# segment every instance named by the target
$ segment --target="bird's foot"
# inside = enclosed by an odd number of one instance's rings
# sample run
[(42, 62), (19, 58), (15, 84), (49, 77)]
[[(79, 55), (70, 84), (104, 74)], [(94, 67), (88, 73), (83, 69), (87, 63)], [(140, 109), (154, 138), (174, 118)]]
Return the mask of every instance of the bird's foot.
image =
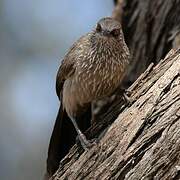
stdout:
[(90, 149), (93, 145), (90, 141), (89, 142), (83, 133), (82, 133), (78, 135), (78, 137), (82, 147), (85, 151)]
[(92, 145), (91, 144), (86, 138), (84, 134), (80, 134), (82, 135), (79, 135), (79, 138), (81, 145), (85, 151), (90, 149)]
[(87, 140), (87, 139), (84, 134), (80, 134), (82, 135), (78, 135), (76, 139), (76, 143), (77, 145), (82, 147), (85, 151), (90, 149), (90, 148), (96, 144), (97, 144), (98, 139), (94, 138), (96, 139)]
[(129, 90), (124, 90), (123, 95), (123, 97), (125, 101), (128, 105), (132, 105), (132, 104), (134, 101), (134, 99), (130, 97), (131, 92), (127, 91)]

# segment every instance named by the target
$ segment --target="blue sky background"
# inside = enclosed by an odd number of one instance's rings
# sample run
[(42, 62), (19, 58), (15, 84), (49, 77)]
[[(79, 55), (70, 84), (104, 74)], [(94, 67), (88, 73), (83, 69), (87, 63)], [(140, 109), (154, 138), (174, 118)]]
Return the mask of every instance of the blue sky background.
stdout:
[(56, 72), (61, 59), (75, 40), (92, 29), (100, 18), (111, 15), (113, 4), (113, 0), (70, 0), (55, 0), (51, 1), (45, 0), (0, 0), (0, 153), (0, 179), (5, 180), (40, 180), (44, 171), (48, 144), (50, 136), (54, 123), (59, 104), (55, 92), (55, 82)]

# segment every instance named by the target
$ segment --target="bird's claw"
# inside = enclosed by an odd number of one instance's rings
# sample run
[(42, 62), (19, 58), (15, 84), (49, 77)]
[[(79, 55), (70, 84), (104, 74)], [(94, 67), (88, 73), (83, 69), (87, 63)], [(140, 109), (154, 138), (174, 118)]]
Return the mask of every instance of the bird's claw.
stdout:
[(125, 100), (128, 105), (132, 105), (132, 104), (134, 101), (134, 99), (130, 97), (131, 92), (127, 90), (124, 90), (123, 95), (124, 100)]
[(89, 148), (93, 148), (91, 147), (95, 145), (96, 143), (97, 145), (97, 139), (93, 139), (89, 140), (86, 139), (85, 135), (82, 134), (81, 136), (77, 136), (76, 140), (76, 144), (78, 145), (82, 145), (81, 146), (85, 151), (91, 149)]

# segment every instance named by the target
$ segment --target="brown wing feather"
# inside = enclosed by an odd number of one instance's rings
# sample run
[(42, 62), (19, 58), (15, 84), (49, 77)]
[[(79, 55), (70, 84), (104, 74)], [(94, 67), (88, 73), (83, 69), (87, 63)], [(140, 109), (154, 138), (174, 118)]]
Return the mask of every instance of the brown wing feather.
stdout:
[(83, 45), (83, 42), (86, 38), (86, 36), (82, 36), (80, 39), (73, 44), (68, 52), (62, 61), (62, 62), (58, 70), (57, 76), (56, 79), (56, 92), (58, 97), (60, 98), (61, 96), (61, 92), (63, 87), (64, 81), (74, 74), (74, 73), (76, 69), (75, 64), (77, 60), (76, 58), (77, 58), (79, 53), (77, 53), (83, 49), (82, 43)]
[(65, 80), (72, 75), (73, 75), (73, 74), (75, 71), (75, 69), (73, 65), (73, 62), (69, 63), (62, 63), (58, 71), (56, 79), (56, 91), (57, 95), (59, 98), (60, 99), (63, 86)]

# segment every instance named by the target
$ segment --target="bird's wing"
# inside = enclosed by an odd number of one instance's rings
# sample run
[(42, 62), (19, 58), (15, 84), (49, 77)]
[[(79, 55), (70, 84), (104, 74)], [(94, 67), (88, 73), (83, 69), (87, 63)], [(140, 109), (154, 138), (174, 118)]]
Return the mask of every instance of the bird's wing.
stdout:
[(60, 98), (62, 89), (63, 87), (64, 81), (72, 75), (73, 75), (74, 71), (75, 73), (74, 61), (67, 61), (67, 62), (64, 60), (63, 59), (61, 66), (59, 68), (56, 79), (56, 92), (58, 97)]
[(65, 80), (72, 76), (75, 72), (76, 68), (76, 63), (78, 60), (79, 59), (83, 57), (82, 54), (84, 48), (84, 41), (86, 41), (88, 36), (91, 34), (89, 32), (87, 35), (83, 36), (77, 41), (73, 44), (68, 52), (62, 61), (61, 65), (60, 66), (57, 74), (56, 83), (56, 92), (58, 97), (59, 97), (60, 99), (63, 86)]
[(75, 61), (76, 61), (74, 52), (76, 51), (78, 43), (78, 41), (74, 43), (62, 61), (60, 67), (59, 67), (56, 79), (56, 92), (58, 97), (59, 97), (60, 99), (62, 90), (64, 82), (64, 81), (74, 74), (75, 70)]

